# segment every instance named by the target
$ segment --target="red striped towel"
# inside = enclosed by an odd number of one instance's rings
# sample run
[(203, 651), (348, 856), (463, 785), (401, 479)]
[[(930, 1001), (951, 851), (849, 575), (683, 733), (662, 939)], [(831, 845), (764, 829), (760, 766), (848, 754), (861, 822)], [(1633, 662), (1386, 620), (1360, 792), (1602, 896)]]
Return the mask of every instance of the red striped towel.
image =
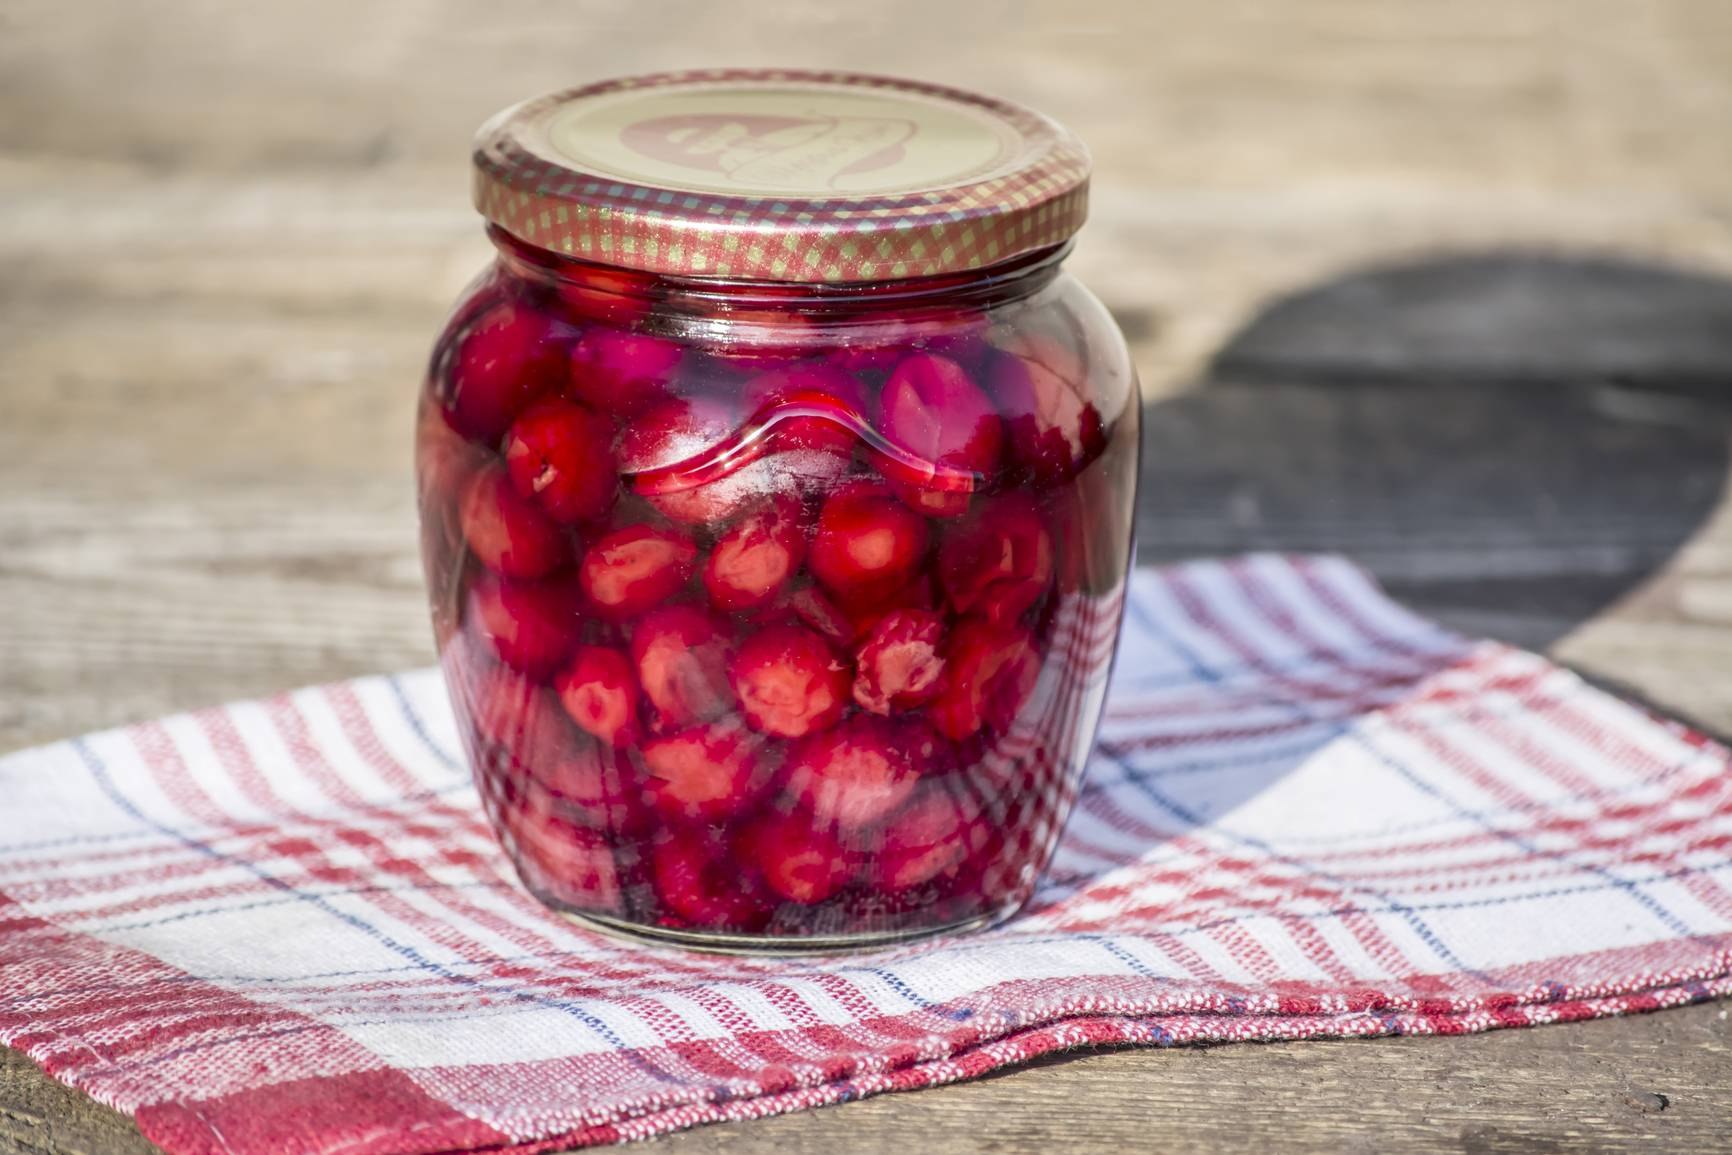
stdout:
[(169, 718), (9, 756), (0, 767), (0, 1036), (60, 1078), (137, 1117), (145, 1134), (173, 1152), (408, 1152), (594, 1144), (967, 1078), (1056, 1049), (1095, 1044), (1463, 1032), (1623, 1013), (1708, 999), (1732, 990), (1732, 782), (1726, 749), (1614, 699), (1533, 654), (1452, 635), (1398, 608), (1341, 560), (1259, 556), (1137, 574), (1100, 745), (1057, 858), (1029, 910), (998, 930), (847, 959), (742, 960), (633, 949), (553, 918), (517, 887), (481, 819), (436, 674), (372, 678)]

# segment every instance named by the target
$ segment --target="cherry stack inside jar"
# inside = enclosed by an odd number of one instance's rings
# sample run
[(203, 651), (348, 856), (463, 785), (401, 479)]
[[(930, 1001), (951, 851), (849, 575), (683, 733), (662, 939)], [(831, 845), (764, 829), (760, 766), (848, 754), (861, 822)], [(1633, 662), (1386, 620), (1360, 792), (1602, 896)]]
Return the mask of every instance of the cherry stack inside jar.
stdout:
[[(619, 930), (689, 945), (777, 949), (861, 945), (999, 919), (1028, 899), (1075, 795), (1100, 707), (1127, 572), (1138, 419), (1134, 379), (1120, 338), (1101, 306), (1061, 270), (1062, 239), (978, 268), (816, 283), (635, 268), (559, 255), (495, 214), (496, 265), (461, 300), (435, 349), (420, 412), (417, 451), (424, 552), (440, 655), (485, 808), (527, 887), (548, 905)], [(747, 163), (792, 145), (772, 138)]]

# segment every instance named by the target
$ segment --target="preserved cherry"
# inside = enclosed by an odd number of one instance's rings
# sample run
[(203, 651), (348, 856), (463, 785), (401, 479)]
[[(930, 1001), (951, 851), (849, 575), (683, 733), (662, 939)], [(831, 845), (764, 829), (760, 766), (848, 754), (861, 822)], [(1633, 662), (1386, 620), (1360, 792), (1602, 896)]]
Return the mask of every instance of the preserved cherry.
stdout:
[[(642, 229), (630, 247), (599, 248), (560, 204), (600, 208), (607, 183), (518, 184), (515, 155), (501, 136), (477, 155), (499, 263), (461, 301), (435, 350), (417, 425), (422, 541), (442, 662), (485, 809), (529, 889), (554, 908), (664, 942), (768, 949), (865, 944), (1001, 919), (1028, 898), (1073, 799), (1100, 705), (1128, 566), (1139, 423), (1134, 374), (1105, 310), (1059, 267), (1077, 215), (1053, 201), (1038, 221), (1009, 199), (977, 222), (997, 241), (991, 258), (933, 238), (880, 258), (902, 233), (837, 248), (836, 190), (907, 161), (900, 144), (853, 156), (838, 185), (731, 247), (714, 227), (712, 184), (793, 179), (776, 150), (829, 129), (679, 115), (629, 128), (620, 145), (705, 174), (688, 199), (648, 216), (629, 195), (605, 206)], [(1055, 164), (1054, 189), (1084, 171), (1067, 135), (1039, 117), (981, 98), (1033, 150), (1028, 165)], [(910, 124), (948, 94), (918, 88)], [(873, 137), (839, 134), (836, 149), (864, 149)], [(548, 106), (581, 109), (585, 89)], [(715, 133), (725, 152), (688, 146)]]

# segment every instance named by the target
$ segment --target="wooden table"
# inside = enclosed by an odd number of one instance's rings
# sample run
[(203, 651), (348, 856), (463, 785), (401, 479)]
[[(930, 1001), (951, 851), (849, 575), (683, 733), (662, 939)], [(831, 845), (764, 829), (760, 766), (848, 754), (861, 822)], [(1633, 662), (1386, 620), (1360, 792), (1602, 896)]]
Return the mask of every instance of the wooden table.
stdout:
[[(1144, 561), (1249, 548), (1337, 548), (1369, 565), (1408, 603), (1457, 627), (1530, 644), (1713, 731), (1732, 732), (1732, 509), (1726, 498), (1732, 406), (1732, 5), (1719, 0), (1313, 0), (1304, 4), (1036, 3), (699, 6), (625, 0), (498, 5), (448, 0), (305, 0), (290, 6), (14, 0), (0, 11), (0, 662), (0, 750), (236, 696), (430, 661), (407, 478), (410, 400), (441, 311), (487, 255), (466, 199), (466, 139), (483, 116), (522, 96), (611, 72), (729, 62), (853, 66), (977, 85), (1047, 109), (1081, 131), (1096, 153), (1095, 217), (1073, 261), (1132, 335), (1150, 406), (1141, 533)], [(662, 1146), (687, 1151), (1041, 1151), (1077, 1148), (1513, 1151), (1726, 1149), (1732, 1114), (1732, 1032), (1724, 1003), (1623, 1020), (1482, 1036), (1096, 1054), (947, 1088), (667, 1138)], [(148, 1151), (127, 1122), (0, 1052), (0, 1151)]]

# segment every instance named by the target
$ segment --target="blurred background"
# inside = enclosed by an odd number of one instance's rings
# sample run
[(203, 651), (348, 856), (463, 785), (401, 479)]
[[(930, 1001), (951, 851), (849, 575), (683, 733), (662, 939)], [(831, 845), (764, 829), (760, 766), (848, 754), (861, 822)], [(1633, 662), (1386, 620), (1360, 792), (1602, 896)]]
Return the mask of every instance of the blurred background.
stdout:
[(1132, 340), (1150, 408), (1141, 532), (1144, 561), (1253, 548), (1336, 548), (1372, 566), (1402, 597), (1456, 625), (1536, 645), (1721, 729), (1731, 726), (1732, 531), (1725, 509), (1732, 309), (1732, 6), (1722, 0), (1214, 0), (683, 4), (651, 0), (309, 0), (273, 5), (173, 0), (9, 0), (0, 7), (0, 605), (0, 749), (250, 693), (431, 661), (408, 472), (412, 403), (428, 347), (449, 302), (490, 254), (468, 199), (468, 139), (484, 117), (524, 97), (613, 74), (690, 66), (774, 64), (884, 71), (980, 89), (1043, 109), (1077, 129), (1096, 154), (1093, 212), (1071, 266), (1112, 308)]

